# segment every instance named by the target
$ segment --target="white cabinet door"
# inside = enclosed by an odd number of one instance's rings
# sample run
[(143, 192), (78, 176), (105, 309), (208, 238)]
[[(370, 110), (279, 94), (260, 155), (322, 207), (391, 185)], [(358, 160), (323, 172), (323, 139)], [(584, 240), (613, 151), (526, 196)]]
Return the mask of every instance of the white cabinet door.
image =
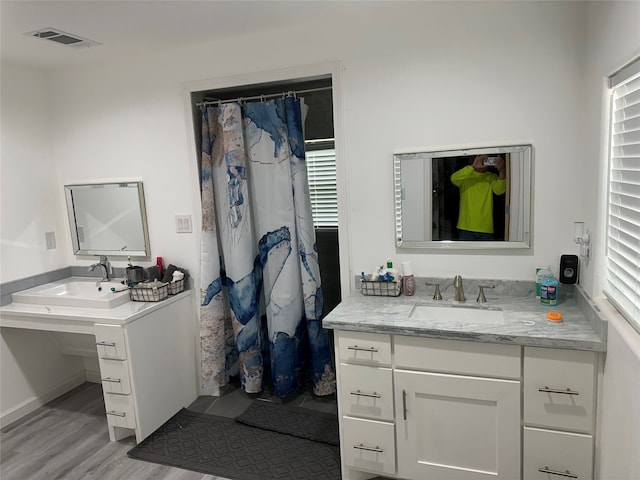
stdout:
[(518, 381), (396, 370), (394, 374), (395, 388), (398, 477), (419, 480), (427, 479), (450, 480), (511, 480), (520, 478), (520, 385)]

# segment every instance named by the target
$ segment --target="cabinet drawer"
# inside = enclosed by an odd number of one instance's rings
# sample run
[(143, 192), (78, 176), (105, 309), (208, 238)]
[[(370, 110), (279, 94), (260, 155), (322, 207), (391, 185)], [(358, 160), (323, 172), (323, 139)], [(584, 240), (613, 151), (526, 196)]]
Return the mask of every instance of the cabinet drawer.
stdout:
[(568, 480), (572, 479), (585, 480), (592, 480), (593, 450), (593, 437), (588, 435), (560, 432), (524, 427), (524, 463), (523, 476), (524, 480)]
[(125, 344), (124, 331), (122, 327), (115, 325), (96, 324), (94, 327), (97, 349), (99, 358), (127, 359)]
[(424, 370), (444, 373), (512, 379), (520, 379), (521, 373), (521, 346), (505, 345), (415, 337), (403, 336), (395, 336), (395, 367), (400, 368)]
[(596, 354), (593, 352), (526, 347), (524, 362), (524, 424), (565, 429), (586, 433), (593, 433), (594, 417)]
[(136, 425), (133, 402), (133, 397), (130, 395), (122, 395), (106, 393), (105, 392), (104, 397), (107, 419), (110, 426), (130, 428), (135, 428)]
[(391, 366), (391, 340), (389, 335), (358, 332), (340, 331), (336, 331), (339, 356), (339, 361), (347, 363), (355, 363), (372, 365)]
[(100, 371), (103, 390), (106, 393), (130, 394), (131, 390), (129, 378), (128, 361), (122, 360), (100, 359)]
[(340, 396), (341, 414), (346, 415), (393, 421), (393, 405), (392, 370), (388, 368), (344, 364), (340, 364)]
[(396, 470), (395, 457), (395, 449), (394, 426), (390, 423), (347, 417), (342, 418), (343, 439), (342, 452), (345, 465), (355, 468), (385, 474), (394, 474)]

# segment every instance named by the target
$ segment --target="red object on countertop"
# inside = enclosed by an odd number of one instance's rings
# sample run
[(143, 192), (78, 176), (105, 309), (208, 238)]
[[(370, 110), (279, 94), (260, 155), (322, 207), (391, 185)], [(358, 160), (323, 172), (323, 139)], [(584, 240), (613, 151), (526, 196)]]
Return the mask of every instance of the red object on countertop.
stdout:
[(157, 257), (156, 260), (156, 266), (158, 267), (160, 279), (163, 277), (164, 273), (163, 258), (161, 257)]

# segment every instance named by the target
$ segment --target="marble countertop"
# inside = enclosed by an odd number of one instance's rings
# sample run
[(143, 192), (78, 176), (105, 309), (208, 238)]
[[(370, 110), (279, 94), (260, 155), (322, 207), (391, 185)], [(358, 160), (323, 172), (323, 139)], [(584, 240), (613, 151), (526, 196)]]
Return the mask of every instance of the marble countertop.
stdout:
[[(592, 316), (584, 311), (584, 303), (575, 298), (564, 298), (554, 307), (543, 306), (534, 296), (498, 296), (489, 291), (486, 293), (487, 303), (479, 304), (472, 298), (463, 303), (447, 300), (435, 301), (428, 295), (389, 297), (367, 296), (357, 293), (345, 299), (322, 320), (324, 328), (330, 329), (417, 336), (457, 340), (598, 351), (606, 351), (606, 339), (601, 337), (590, 320)], [(415, 304), (455, 308), (461, 315), (439, 320), (426, 320), (411, 316)], [(473, 312), (477, 309), (487, 309), (502, 310), (504, 319), (490, 324), (475, 322)], [(561, 312), (564, 321), (554, 322), (547, 320), (546, 314), (551, 310)]]

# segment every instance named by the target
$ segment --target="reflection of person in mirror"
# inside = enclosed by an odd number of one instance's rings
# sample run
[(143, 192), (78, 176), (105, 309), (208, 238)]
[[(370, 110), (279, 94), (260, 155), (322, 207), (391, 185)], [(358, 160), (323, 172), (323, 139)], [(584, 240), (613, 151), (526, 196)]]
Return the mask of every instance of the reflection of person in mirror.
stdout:
[[(494, 240), (493, 213), (493, 195), (504, 195), (506, 190), (505, 160), (500, 156), (477, 155), (472, 163), (453, 173), (450, 178), (452, 183), (459, 188), (460, 198), (459, 215), (457, 225), (460, 240)], [(490, 165), (498, 170), (498, 175), (488, 170)]]

